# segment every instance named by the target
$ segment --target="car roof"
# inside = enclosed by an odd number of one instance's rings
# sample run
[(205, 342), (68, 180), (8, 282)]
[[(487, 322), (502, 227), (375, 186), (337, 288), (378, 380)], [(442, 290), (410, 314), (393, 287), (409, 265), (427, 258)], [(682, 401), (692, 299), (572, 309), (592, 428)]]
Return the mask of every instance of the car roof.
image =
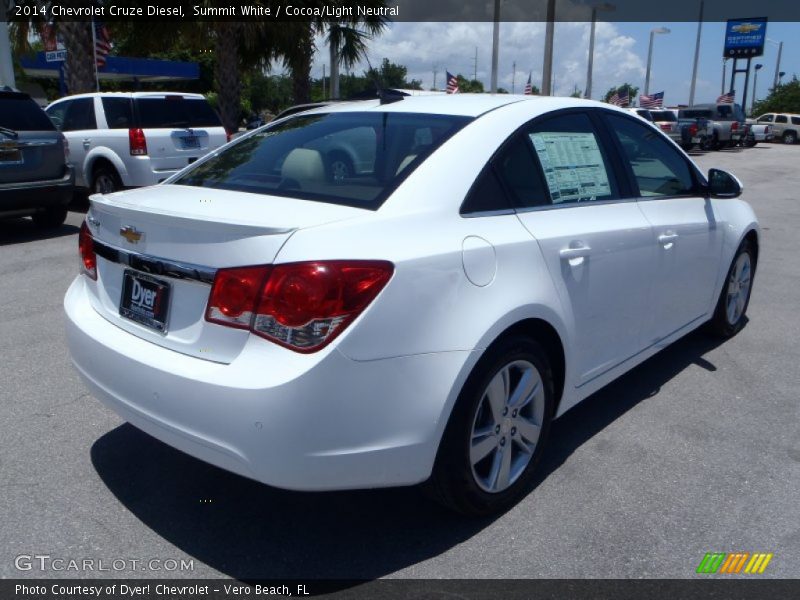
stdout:
[(309, 110), (305, 114), (370, 111), (406, 113), (421, 113), (473, 117), (477, 117), (488, 112), (513, 104), (525, 102), (530, 104), (532, 117), (556, 110), (575, 107), (600, 107), (616, 110), (622, 110), (608, 104), (589, 100), (561, 97), (502, 94), (462, 94), (408, 96), (382, 105), (379, 100), (368, 100), (339, 102)]
[(205, 99), (202, 94), (175, 91), (157, 91), (153, 92), (150, 91), (146, 92), (96, 92), (71, 95), (60, 98), (52, 102), (51, 105), (61, 101), (82, 98), (107, 97), (140, 98), (154, 97), (156, 98), (170, 96), (181, 96), (193, 99)]

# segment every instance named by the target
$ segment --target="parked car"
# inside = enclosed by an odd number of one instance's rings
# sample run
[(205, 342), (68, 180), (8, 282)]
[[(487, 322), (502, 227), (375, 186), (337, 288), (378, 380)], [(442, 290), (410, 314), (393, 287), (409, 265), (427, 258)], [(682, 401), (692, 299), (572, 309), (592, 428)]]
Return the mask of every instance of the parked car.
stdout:
[(5, 87), (0, 90), (0, 218), (30, 216), (38, 227), (57, 227), (64, 223), (67, 215), (67, 207), (73, 194), (74, 172), (67, 162), (67, 146), (64, 136), (57, 131), (44, 112), (29, 95)]
[(683, 138), (679, 125), (677, 116), (674, 111), (667, 109), (649, 109), (650, 114), (655, 125), (657, 126), (675, 142), (681, 146)]
[(767, 142), (773, 139), (772, 127), (768, 124), (758, 123), (749, 120), (745, 125), (745, 135), (742, 144), (746, 147), (754, 147), (759, 142)]
[(649, 109), (645, 109), (633, 107), (630, 108), (626, 108), (627, 111), (642, 118), (643, 119), (651, 122), (655, 121)]
[(756, 123), (769, 125), (774, 139), (779, 139), (786, 144), (796, 144), (800, 133), (800, 115), (795, 114), (773, 113), (767, 113), (759, 116), (755, 120)]
[(205, 154), (223, 145), (229, 139), (218, 116), (202, 95), (181, 93), (162, 92), (108, 93), (103, 92), (71, 96), (55, 101), (45, 111), (70, 143), (71, 161), (76, 171), (76, 185), (96, 193), (109, 193), (123, 188), (156, 185)]
[(717, 104), (700, 104), (680, 109), (679, 114), (679, 119), (696, 119), (701, 118), (707, 120), (707, 144), (709, 149), (718, 150), (724, 147), (732, 147), (737, 145), (744, 139), (744, 126), (746, 119), (739, 104), (719, 103)]
[[(154, 187), (93, 198), (79, 238), (82, 271), (64, 297), (68, 344), (75, 366), (94, 395), (138, 428), (197, 458), (273, 486), (303, 491), (420, 484), (447, 505), (473, 515), (505, 509), (530, 489), (553, 419), (677, 339), (704, 324), (722, 336), (733, 336), (743, 327), (759, 251), (759, 226), (735, 176), (713, 168), (707, 177), (655, 127), (620, 109), (589, 100), (467, 94), (325, 106), (276, 122), (248, 134)], [(359, 127), (379, 132), (371, 168), (346, 181), (329, 179), (317, 141), (345, 136)], [(416, 149), (420, 137), (431, 143)]]

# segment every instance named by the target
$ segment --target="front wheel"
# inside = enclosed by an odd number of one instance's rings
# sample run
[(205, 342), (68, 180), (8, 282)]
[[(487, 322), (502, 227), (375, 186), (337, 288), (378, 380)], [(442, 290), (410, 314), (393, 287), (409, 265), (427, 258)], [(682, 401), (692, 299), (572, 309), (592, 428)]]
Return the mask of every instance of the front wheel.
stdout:
[(546, 441), (554, 409), (554, 398), (552, 374), (546, 354), (536, 342), (524, 336), (514, 335), (500, 341), (482, 358), (468, 379), (456, 403), (442, 441), (428, 488), (437, 500), (449, 508), (468, 515), (483, 515), (502, 511), (520, 500), (528, 490)]
[(756, 265), (756, 255), (754, 247), (750, 241), (745, 240), (739, 248), (731, 264), (712, 319), (709, 324), (710, 331), (722, 337), (731, 337), (740, 331), (744, 325), (746, 311), (749, 304)]

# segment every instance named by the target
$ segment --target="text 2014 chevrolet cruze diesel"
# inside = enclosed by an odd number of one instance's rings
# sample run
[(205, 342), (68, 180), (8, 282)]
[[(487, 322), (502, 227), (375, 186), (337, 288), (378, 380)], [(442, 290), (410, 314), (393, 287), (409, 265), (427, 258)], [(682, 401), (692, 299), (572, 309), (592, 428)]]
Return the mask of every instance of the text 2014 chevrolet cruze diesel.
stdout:
[[(94, 394), (134, 425), (172, 446), (223, 468), (284, 489), (319, 490), (403, 485), (426, 481), (442, 500), (465, 513), (483, 513), (509, 506), (527, 490), (553, 418), (702, 323), (727, 336), (742, 328), (759, 250), (759, 227), (735, 177), (713, 168), (707, 179), (681, 150), (651, 124), (605, 104), (569, 99), (479, 95), (452, 95), (340, 104), (289, 117), (234, 141), (158, 186), (94, 198), (80, 234), (81, 272), (66, 294), (67, 334), (74, 363)], [(329, 166), (358, 139), (360, 165), (345, 176)]]

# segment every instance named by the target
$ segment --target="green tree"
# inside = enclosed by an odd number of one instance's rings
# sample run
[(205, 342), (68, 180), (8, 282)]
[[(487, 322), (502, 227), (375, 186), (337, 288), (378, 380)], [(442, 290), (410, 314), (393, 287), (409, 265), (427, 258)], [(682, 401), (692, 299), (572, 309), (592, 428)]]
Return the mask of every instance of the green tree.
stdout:
[(792, 80), (785, 84), (780, 84), (776, 87), (771, 89), (770, 93), (765, 99), (758, 101), (753, 105), (751, 114), (755, 116), (770, 112), (777, 112), (800, 113), (800, 81), (795, 74)]
[(371, 82), (379, 82), (383, 88), (396, 88), (422, 90), (421, 80), (407, 80), (407, 67), (396, 63), (390, 62), (388, 58), (384, 58), (379, 69), (372, 68), (365, 71), (364, 76)]
[(639, 89), (638, 87), (628, 83), (623, 83), (623, 84), (609, 89), (604, 96), (604, 101), (607, 103), (616, 92), (621, 95), (625, 92), (627, 92), (629, 101), (629, 105), (633, 105), (633, 100), (637, 97)]
[(468, 80), (459, 73), (456, 76), (460, 93), (483, 93), (485, 90), (482, 82), (476, 79)]

